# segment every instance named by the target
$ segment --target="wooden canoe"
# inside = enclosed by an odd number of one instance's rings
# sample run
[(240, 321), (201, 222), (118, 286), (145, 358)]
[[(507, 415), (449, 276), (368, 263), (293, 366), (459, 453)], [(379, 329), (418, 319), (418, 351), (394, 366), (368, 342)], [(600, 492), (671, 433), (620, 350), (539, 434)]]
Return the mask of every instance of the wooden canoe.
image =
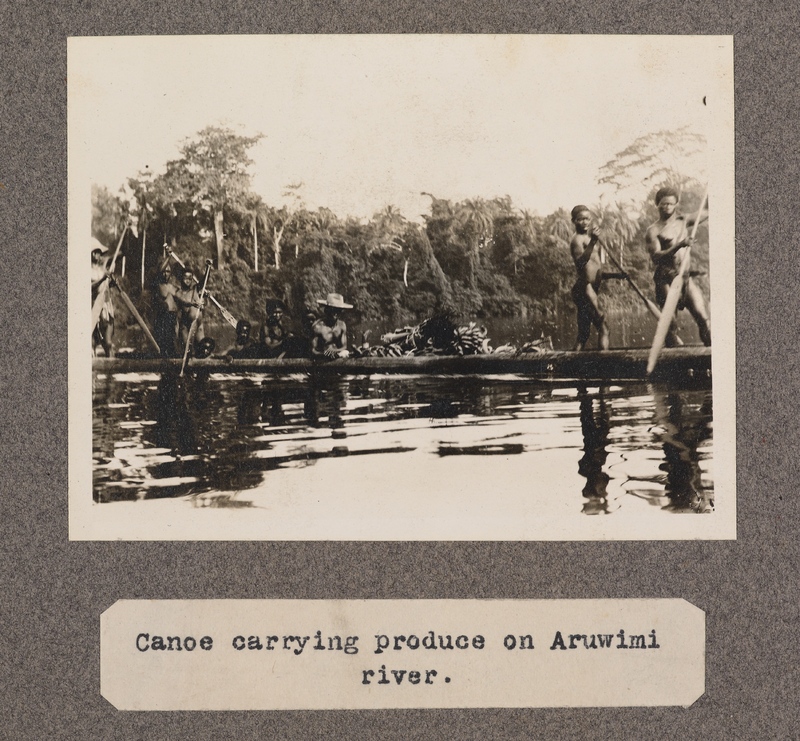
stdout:
[[(269, 375), (310, 372), (336, 373), (350, 375), (381, 374), (472, 375), (520, 374), (539, 378), (565, 380), (645, 380), (649, 349), (617, 349), (606, 351), (552, 351), (540, 353), (488, 354), (465, 356), (435, 356), (371, 357), (316, 361), (308, 359), (240, 359), (229, 361), (214, 358), (189, 360), (189, 369), (220, 373), (251, 373)], [(711, 349), (700, 346), (685, 346), (664, 350), (651, 379), (681, 382), (711, 378)], [(102, 373), (143, 373), (179, 371), (181, 359), (99, 357), (93, 359), (93, 370)]]

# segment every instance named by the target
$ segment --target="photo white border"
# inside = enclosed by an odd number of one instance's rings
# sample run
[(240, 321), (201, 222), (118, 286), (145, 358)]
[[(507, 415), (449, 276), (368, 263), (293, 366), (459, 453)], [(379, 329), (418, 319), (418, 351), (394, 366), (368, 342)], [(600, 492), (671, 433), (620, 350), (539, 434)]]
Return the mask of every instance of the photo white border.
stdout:
[[(276, 533), (249, 508), (248, 519), (225, 516), (221, 510), (184, 508), (164, 507), (162, 502), (95, 504), (92, 495), (92, 405), (90, 340), (89, 263), (84, 245), (91, 231), (90, 182), (86, 167), (92, 144), (84, 126), (93, 114), (90, 105), (79, 105), (87, 84), (79, 75), (82, 38), (69, 38), (68, 43), (68, 247), (69, 540), (351, 540), (317, 528), (304, 532)], [(641, 518), (621, 516), (576, 518), (567, 529), (546, 521), (529, 539), (538, 541), (601, 540), (723, 540), (736, 538), (735, 266), (733, 36), (709, 36), (709, 63), (715, 65), (718, 88), (707, 95), (717, 125), (709, 134), (709, 189), (713, 203), (713, 219), (709, 239), (713, 332), (713, 428), (715, 512), (701, 516), (681, 515)], [(365, 536), (360, 540), (476, 540), (472, 535), (460, 537), (452, 522), (438, 538), (399, 530), (396, 537)], [(597, 37), (584, 36), (586, 44)], [(620, 44), (631, 37), (619, 36)]]

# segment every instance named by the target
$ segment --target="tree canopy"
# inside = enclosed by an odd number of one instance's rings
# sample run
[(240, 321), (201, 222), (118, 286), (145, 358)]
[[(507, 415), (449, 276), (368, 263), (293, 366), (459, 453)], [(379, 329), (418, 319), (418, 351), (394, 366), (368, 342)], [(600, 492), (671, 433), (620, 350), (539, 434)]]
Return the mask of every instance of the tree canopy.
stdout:
[[(355, 320), (394, 326), (417, 321), (444, 307), (464, 319), (508, 316), (528, 318), (533, 327), (555, 312), (573, 312), (570, 292), (575, 273), (568, 247), (573, 231), (568, 210), (572, 204), (545, 216), (517, 208), (509, 196), (452, 201), (429, 193), (430, 207), (421, 224), (410, 221), (392, 204), (387, 204), (367, 220), (338, 215), (326, 208), (308, 209), (302, 198), (302, 183), (287, 184), (283, 203), (268, 203), (252, 191), (250, 150), (263, 136), (244, 136), (224, 127), (207, 127), (181, 145), (179, 158), (167, 163), (162, 173), (141, 172), (131, 177), (119, 196), (101, 188), (93, 188), (93, 234), (106, 243), (128, 214), (139, 222), (138, 236), (129, 238), (124, 250), (133, 280), (137, 277), (144, 303), (167, 241), (181, 258), (198, 267), (212, 255), (217, 267), (210, 281), (216, 295), (236, 316), (261, 321), (266, 296), (282, 298), (296, 316), (316, 307), (316, 300), (335, 290), (355, 305)], [(644, 248), (644, 229), (658, 217), (651, 195), (662, 184), (680, 182), (683, 189), (682, 206), (688, 214), (701, 199), (697, 170), (679, 170), (676, 158), (669, 167), (666, 151), (679, 150), (685, 158), (702, 149), (702, 139), (686, 131), (648, 135), (635, 141), (601, 169), (598, 182), (618, 186), (620, 194), (638, 182), (638, 200), (596, 205), (593, 209), (606, 245), (644, 291), (652, 296), (651, 265)], [(637, 312), (641, 308), (623, 282), (611, 281), (603, 290), (606, 307)], [(696, 258), (701, 270), (708, 266), (702, 230)]]
[(625, 196), (640, 199), (644, 189), (648, 201), (660, 186), (669, 185), (681, 191), (687, 187), (697, 187), (707, 180), (704, 158), (707, 147), (706, 137), (686, 127), (677, 130), (653, 132), (638, 138), (600, 168), (598, 183), (612, 185), (618, 198)]

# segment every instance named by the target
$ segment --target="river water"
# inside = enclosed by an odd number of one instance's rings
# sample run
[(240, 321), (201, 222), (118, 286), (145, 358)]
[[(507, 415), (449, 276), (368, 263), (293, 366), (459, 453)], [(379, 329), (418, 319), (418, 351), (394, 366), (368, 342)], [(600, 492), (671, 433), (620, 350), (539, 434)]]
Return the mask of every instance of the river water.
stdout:
[(712, 409), (710, 388), (625, 385), (590, 387), (549, 385), (522, 377), (316, 376), (262, 377), (251, 375), (209, 374), (182, 379), (136, 374), (94, 374), (94, 494), (96, 503), (182, 497), (196, 506), (245, 507), (273, 502), (291, 491), (314, 490), (321, 494), (358, 489), (365, 477), (384, 491), (400, 485), (400, 491), (457, 501), (460, 492), (490, 491), (502, 482), (536, 489), (536, 479), (549, 482), (535, 496), (586, 515), (609, 514), (628, 507), (657, 513), (713, 511), (712, 454)]
[[(321, 373), (276, 376), (202, 372), (180, 380), (159, 374), (93, 373), (93, 478), (95, 503), (104, 509), (135, 502), (144, 507), (167, 501), (178, 507), (236, 510), (241, 519), (259, 512), (289, 520), (298, 512), (317, 521), (316, 537), (344, 539), (390, 538), (395, 531), (407, 538), (447, 539), (449, 530), (441, 525), (457, 516), (465, 525), (459, 537), (491, 539), (538, 537), (525, 523), (626, 513), (650, 520), (678, 513), (689, 515), (714, 512), (711, 383), (707, 379), (689, 387), (621, 383), (590, 387), (512, 375), (487, 377), (398, 375), (339, 376)], [(627, 328), (629, 346), (653, 331), (632, 325)], [(505, 338), (520, 336), (521, 327), (505, 326)], [(498, 345), (496, 328), (489, 334)]]

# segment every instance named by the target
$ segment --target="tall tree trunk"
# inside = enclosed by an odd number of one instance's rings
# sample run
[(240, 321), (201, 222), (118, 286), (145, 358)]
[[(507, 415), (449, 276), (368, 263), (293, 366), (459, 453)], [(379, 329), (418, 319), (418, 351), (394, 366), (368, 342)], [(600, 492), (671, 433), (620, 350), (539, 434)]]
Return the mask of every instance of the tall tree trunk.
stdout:
[(276, 271), (279, 271), (281, 266), (281, 241), (284, 230), (283, 225), (279, 228), (273, 225), (273, 239), (274, 261)]
[(408, 287), (408, 269), (409, 259), (405, 257), (403, 276), (403, 280), (405, 287)]
[(257, 226), (257, 216), (253, 214), (253, 220), (252, 224), (254, 241), (254, 267), (256, 274), (259, 270), (258, 261), (258, 249)]
[(473, 240), (470, 246), (469, 257), (469, 286), (474, 289), (476, 286), (476, 274), (478, 262), (478, 244), (477, 240)]
[(222, 207), (214, 211), (214, 225), (217, 256), (217, 269), (221, 269), (223, 265), (223, 244), (224, 240), (223, 217)]
[(419, 230), (421, 247), (430, 273), (434, 279), (441, 298), (450, 299), (451, 293), (449, 281), (442, 268), (433, 250), (432, 246), (424, 229), (420, 228)]
[(146, 225), (142, 231), (142, 243), (141, 266), (141, 287), (144, 291), (145, 279), (145, 266), (146, 244)]

